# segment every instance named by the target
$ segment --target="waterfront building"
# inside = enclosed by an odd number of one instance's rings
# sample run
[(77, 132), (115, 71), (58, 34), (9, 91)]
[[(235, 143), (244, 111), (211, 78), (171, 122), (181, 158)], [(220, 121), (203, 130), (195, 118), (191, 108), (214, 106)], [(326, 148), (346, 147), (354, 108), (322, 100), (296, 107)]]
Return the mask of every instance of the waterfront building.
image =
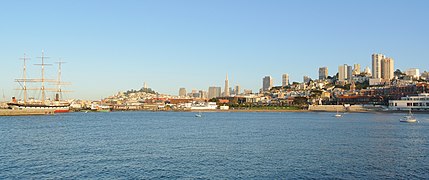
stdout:
[(412, 95), (405, 97), (403, 97), (399, 100), (389, 100), (389, 110), (413, 110), (428, 111), (429, 109), (429, 93), (422, 93), (415, 96), (416, 95)]
[(355, 75), (359, 75), (361, 72), (361, 68), (360, 64), (354, 64), (353, 73), (351, 74)]
[(179, 91), (179, 96), (183, 98), (184, 97), (186, 97), (186, 88), (180, 88)]
[(388, 81), (394, 78), (394, 60), (391, 58), (383, 58), (381, 62), (381, 79)]
[(265, 76), (263, 79), (263, 85), (262, 89), (263, 91), (267, 91), (271, 89), (273, 86), (273, 78), (270, 76)]
[(381, 54), (372, 54), (372, 78), (377, 79), (381, 78), (381, 72), (382, 68), (381, 67), (381, 63), (382, 59), (385, 59), (385, 55)]
[(419, 69), (415, 68), (411, 68), (411, 69), (406, 70), (405, 74), (408, 76), (409, 76), (415, 79), (419, 79), (420, 75)]
[(320, 67), (319, 70), (319, 80), (325, 80), (328, 76), (328, 68), (326, 67)]
[(224, 96), (226, 97), (230, 96), (230, 91), (228, 78), (228, 74), (226, 74), (225, 84), (224, 91)]
[(289, 75), (287, 74), (283, 74), (282, 77), (282, 86), (284, 87), (289, 85)]
[(209, 87), (208, 92), (208, 98), (210, 99), (218, 97), (222, 96), (221, 95), (221, 87), (217, 87), (211, 86), (213, 87)]

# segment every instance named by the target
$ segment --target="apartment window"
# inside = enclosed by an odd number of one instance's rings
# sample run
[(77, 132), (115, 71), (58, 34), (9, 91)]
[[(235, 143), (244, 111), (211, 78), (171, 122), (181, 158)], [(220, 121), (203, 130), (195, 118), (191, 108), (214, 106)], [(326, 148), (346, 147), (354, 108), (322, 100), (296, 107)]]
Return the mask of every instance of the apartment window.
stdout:
[(412, 103), (407, 103), (407, 106), (412, 106)]
[(429, 106), (429, 103), (426, 103), (426, 106)]
[(413, 103), (413, 106), (419, 106), (419, 103)]
[(395, 106), (397, 106), (397, 103), (395, 103)]

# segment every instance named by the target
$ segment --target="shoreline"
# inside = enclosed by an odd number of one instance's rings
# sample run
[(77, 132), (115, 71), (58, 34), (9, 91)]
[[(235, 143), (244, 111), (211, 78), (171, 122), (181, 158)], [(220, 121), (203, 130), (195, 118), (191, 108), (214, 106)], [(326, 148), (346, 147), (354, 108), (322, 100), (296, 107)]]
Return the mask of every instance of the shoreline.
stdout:
[[(288, 113), (288, 112), (293, 113), (319, 113), (323, 112), (328, 113), (336, 113), (337, 111), (333, 111), (311, 110), (286, 110), (288, 109), (271, 110), (267, 109), (263, 110), (255, 110), (243, 109), (223, 110), (217, 109), (215, 110), (154, 110), (144, 110), (122, 111), (117, 111), (113, 110), (110, 112), (189, 112), (196, 113), (200, 112), (205, 113), (203, 112), (223, 113), (221, 112), (228, 113), (271, 113), (275, 112)], [(389, 111), (367, 110), (362, 110), (346, 111), (342, 110), (344, 111), (338, 111), (340, 113), (381, 113), (385, 114), (394, 113), (408, 113), (408, 111)], [(429, 114), (429, 111), (413, 111), (414, 114)]]

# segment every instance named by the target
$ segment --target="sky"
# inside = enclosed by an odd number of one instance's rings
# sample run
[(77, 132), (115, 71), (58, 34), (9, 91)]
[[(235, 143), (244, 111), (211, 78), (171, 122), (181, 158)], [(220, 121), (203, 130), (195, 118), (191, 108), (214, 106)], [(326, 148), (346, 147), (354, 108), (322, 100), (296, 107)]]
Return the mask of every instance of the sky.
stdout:
[(119, 91), (142, 88), (144, 82), (158, 93), (177, 95), (180, 87), (185, 87), (189, 93), (192, 89), (207, 90), (209, 86), (224, 86), (225, 75), (228, 74), (230, 86), (240, 85), (242, 89), (251, 89), (256, 93), (262, 86), (262, 78), (267, 75), (272, 75), (275, 85), (281, 85), (281, 75), (288, 72), (291, 81), (301, 82), (305, 74), (317, 80), (319, 67), (328, 66), (330, 76), (336, 74), (339, 65), (360, 63), (363, 69), (371, 64), (371, 53), (381, 53), (395, 60), (395, 69), (419, 68), (420, 71), (429, 70), (429, 22), (429, 1), (403, 1), (363, 0), (357, 1), (327, 0), (323, 1), (311, 0), (216, 0), (209, 1), (193, 0), (175, 1), (171, 0), (108, 0), (40, 1), (24, 0), (20, 1), (2, 1), (0, 15), (0, 87), (7, 99), (21, 93), (13, 89), (20, 87), (13, 79), (22, 77), (22, 61), (18, 59), (26, 53), (29, 58), (28, 77), (40, 78), (40, 68), (31, 64), (40, 63), (42, 49), (47, 57), (46, 62), (54, 65), (46, 68), (47, 78), (56, 78), (57, 68), (55, 63), (60, 58), (67, 63), (62, 67), (63, 80), (73, 84), (63, 88), (73, 91), (64, 96), (70, 98), (95, 100), (115, 94)]

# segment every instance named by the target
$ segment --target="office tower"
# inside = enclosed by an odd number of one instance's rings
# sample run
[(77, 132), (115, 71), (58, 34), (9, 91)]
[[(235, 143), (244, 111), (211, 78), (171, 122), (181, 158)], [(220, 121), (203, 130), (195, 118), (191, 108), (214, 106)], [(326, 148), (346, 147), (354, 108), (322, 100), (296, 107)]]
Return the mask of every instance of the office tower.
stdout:
[(236, 85), (234, 91), (235, 95), (239, 95), (241, 90), (240, 86), (238, 85)]
[(359, 75), (361, 72), (361, 68), (360, 64), (354, 64), (353, 73), (353, 75)]
[(230, 91), (229, 86), (228, 75), (226, 74), (225, 84), (224, 95), (226, 97), (230, 96)]
[(179, 91), (179, 96), (182, 97), (186, 97), (186, 89), (184, 88), (180, 88)]
[(382, 59), (386, 58), (385, 57), (385, 55), (381, 54), (372, 54), (372, 78), (379, 78), (377, 79), (381, 78), (381, 63)]
[(288, 86), (289, 84), (289, 75), (287, 74), (283, 74), (282, 77), (282, 84), (283, 88), (284, 86)]
[(347, 66), (347, 77), (346, 78), (348, 82), (352, 82), (353, 78), (352, 71), (353, 73), (352, 66)]
[(200, 90), (199, 93), (201, 99), (206, 99), (208, 97), (207, 92), (207, 91)]
[(345, 65), (340, 65), (338, 68), (338, 80), (342, 82), (344, 82), (347, 78), (347, 66), (348, 68), (347, 64), (343, 64)]
[(381, 78), (384, 80), (390, 80), (394, 78), (394, 60), (391, 58), (383, 58), (381, 62)]
[(263, 85), (262, 89), (263, 91), (267, 91), (271, 89), (273, 86), (273, 80), (271, 76), (265, 76), (263, 79)]
[(303, 82), (305, 83), (309, 83), (311, 79), (309, 76), (303, 76)]
[(328, 76), (328, 68), (326, 67), (320, 67), (319, 70), (319, 80), (325, 80)]
[(221, 95), (221, 87), (217, 87), (211, 86), (213, 87), (209, 87), (208, 92), (208, 98), (210, 99), (218, 97), (222, 96)]

